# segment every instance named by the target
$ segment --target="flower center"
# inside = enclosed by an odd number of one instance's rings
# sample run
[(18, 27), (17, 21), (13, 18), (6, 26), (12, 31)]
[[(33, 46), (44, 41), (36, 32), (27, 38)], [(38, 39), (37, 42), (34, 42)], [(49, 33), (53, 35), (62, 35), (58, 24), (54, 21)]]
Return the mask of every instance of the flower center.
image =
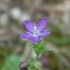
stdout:
[(40, 32), (36, 26), (35, 24), (34, 28), (33, 37), (39, 36), (40, 34)]

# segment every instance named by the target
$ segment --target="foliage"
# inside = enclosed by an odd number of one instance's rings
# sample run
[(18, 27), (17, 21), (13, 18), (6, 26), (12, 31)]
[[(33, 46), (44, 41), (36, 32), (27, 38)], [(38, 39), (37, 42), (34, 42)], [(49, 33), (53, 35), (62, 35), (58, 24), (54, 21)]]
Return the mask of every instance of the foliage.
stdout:
[(19, 70), (20, 58), (20, 56), (15, 54), (8, 56), (6, 56), (5, 60), (5, 64), (2, 66), (0, 70)]

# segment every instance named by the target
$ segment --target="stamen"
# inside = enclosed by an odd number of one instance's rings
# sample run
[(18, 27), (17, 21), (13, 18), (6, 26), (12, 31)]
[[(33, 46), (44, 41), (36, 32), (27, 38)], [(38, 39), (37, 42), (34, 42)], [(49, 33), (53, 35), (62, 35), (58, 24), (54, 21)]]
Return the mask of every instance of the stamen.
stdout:
[(40, 34), (40, 32), (36, 26), (35, 24), (34, 28), (33, 37), (39, 36)]

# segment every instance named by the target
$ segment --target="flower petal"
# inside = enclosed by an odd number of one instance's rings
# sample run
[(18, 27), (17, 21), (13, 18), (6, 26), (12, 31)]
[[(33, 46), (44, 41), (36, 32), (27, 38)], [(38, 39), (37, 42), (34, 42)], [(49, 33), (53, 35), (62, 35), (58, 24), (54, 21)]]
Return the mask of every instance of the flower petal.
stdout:
[(51, 33), (50, 30), (46, 29), (48, 30), (43, 30), (40, 35), (41, 36), (45, 36), (50, 34)]
[(24, 23), (26, 28), (29, 32), (33, 32), (34, 28), (34, 23), (31, 21), (25, 21)]
[(20, 36), (20, 38), (31, 39), (32, 38), (32, 34), (28, 32), (24, 33), (23, 32)]
[(39, 21), (38, 26), (39, 31), (41, 31), (46, 28), (47, 22), (47, 18), (45, 17), (43, 18)]
[(33, 37), (32, 40), (33, 43), (36, 43), (42, 38), (38, 37)]

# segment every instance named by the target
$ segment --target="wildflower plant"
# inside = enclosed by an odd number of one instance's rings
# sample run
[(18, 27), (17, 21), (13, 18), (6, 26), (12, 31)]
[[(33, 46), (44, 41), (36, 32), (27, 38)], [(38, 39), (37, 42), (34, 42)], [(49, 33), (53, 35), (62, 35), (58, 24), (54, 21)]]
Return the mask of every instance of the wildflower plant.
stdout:
[[(26, 31), (26, 32), (21, 34), (20, 37), (22, 39), (27, 39), (32, 41), (32, 44), (31, 45), (35, 52), (37, 56), (36, 55), (36, 59), (32, 60), (31, 58), (31, 61), (29, 63), (29, 65), (28, 70), (36, 70), (35, 68), (35, 64), (37, 61), (39, 57), (39, 56), (42, 52), (43, 51), (49, 50), (48, 49), (45, 45), (42, 40), (43, 37), (47, 36), (51, 33), (49, 29), (46, 29), (47, 23), (47, 19), (48, 18), (44, 17), (38, 22), (40, 23), (36, 24), (33, 22), (29, 20), (26, 20), (24, 23), (25, 26), (28, 31)], [(38, 70), (42, 70), (42, 67), (38, 66), (37, 70), (38, 69)]]

